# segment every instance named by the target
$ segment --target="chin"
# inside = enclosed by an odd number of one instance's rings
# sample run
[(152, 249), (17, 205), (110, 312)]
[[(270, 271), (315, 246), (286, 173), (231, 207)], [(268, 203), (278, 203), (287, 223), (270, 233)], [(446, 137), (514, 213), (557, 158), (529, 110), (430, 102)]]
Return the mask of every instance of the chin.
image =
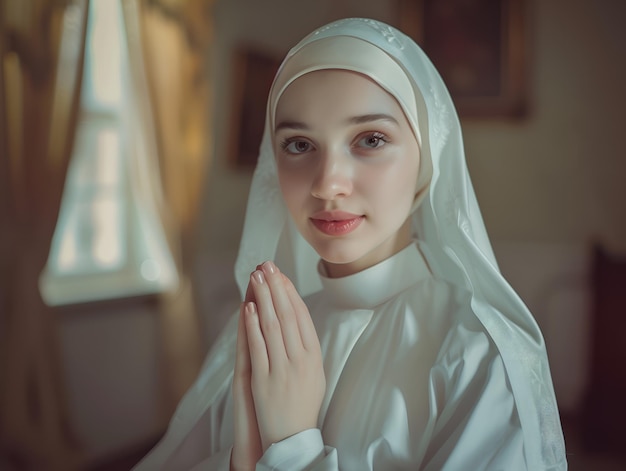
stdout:
[(309, 243), (323, 260), (332, 263), (348, 263), (355, 260), (357, 258), (354, 254), (354, 241), (342, 240), (337, 238), (324, 240), (316, 237), (311, 237), (307, 239)]
[(351, 264), (357, 262), (361, 257), (351, 256), (347, 254), (340, 254), (332, 253), (330, 254), (317, 252), (319, 253), (321, 259), (328, 263), (335, 265), (346, 265)]
[(311, 244), (322, 260), (328, 263), (336, 265), (342, 265), (357, 264), (371, 253), (372, 248), (364, 247), (363, 244), (359, 244), (354, 240), (336, 240), (320, 241), (318, 240), (310, 242)]

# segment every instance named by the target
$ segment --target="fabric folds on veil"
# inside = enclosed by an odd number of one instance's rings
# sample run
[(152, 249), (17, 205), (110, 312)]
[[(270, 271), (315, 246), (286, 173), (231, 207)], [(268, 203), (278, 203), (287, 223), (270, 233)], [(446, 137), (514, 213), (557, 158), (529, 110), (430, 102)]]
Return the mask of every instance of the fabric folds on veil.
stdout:
[[(310, 34), (290, 51), (277, 76), (300, 50), (317, 41), (343, 36), (357, 39), (382, 50), (404, 70), (413, 88), (418, 116), (413, 118), (419, 127), (416, 131), (421, 141), (422, 156), (432, 168), (432, 178), (419, 206), (412, 214), (413, 231), (435, 275), (472, 292), (471, 308), (490, 335), (502, 356), (514, 395), (524, 436), (524, 446), (529, 469), (561, 470), (566, 468), (563, 437), (543, 339), (539, 329), (531, 314), (500, 273), (485, 228), (466, 165), (460, 124), (450, 96), (440, 76), (422, 50), (407, 36), (384, 23), (367, 19), (352, 18), (334, 22)], [(258, 162), (252, 182), (239, 254), (234, 272), (243, 298), (250, 274), (256, 265), (266, 260), (273, 260), (293, 281), (303, 297), (322, 288), (316, 268), (319, 257), (297, 231), (289, 217), (280, 192), (271, 141), (270, 103)], [(317, 69), (339, 67), (321, 66)], [(232, 328), (229, 335), (236, 335)]]

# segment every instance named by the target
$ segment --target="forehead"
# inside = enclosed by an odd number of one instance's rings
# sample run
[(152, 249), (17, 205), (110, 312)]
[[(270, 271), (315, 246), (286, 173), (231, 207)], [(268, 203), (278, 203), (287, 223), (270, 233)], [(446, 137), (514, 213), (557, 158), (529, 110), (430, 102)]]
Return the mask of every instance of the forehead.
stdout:
[(310, 114), (333, 111), (337, 113), (355, 114), (386, 113), (397, 115), (403, 113), (396, 99), (373, 80), (363, 74), (346, 70), (328, 69), (308, 73), (296, 79), (288, 86), (280, 97), (277, 103), (275, 121), (305, 117)]

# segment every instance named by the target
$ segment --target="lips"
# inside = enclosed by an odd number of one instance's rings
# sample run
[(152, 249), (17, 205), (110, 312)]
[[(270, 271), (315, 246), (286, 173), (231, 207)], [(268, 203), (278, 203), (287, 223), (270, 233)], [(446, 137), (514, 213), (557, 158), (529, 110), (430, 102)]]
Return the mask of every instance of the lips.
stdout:
[(318, 230), (327, 235), (334, 236), (340, 236), (348, 234), (357, 229), (365, 217), (363, 215), (359, 215), (343, 211), (322, 211), (314, 214), (310, 219), (312, 223)]

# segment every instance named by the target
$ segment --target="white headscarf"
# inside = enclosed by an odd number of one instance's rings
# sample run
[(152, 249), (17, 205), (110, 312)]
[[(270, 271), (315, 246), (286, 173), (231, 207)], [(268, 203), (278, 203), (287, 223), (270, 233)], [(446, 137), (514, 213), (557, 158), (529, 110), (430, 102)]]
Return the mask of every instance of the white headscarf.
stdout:
[(524, 446), (529, 469), (562, 469), (566, 467), (562, 432), (542, 335), (531, 314), (500, 273), (487, 235), (466, 165), (460, 124), (450, 96), (440, 76), (422, 50), (406, 35), (380, 21), (356, 18), (336, 21), (321, 28), (306, 37), (287, 54), (270, 93), (264, 134), (257, 166), (252, 182), (239, 254), (235, 268), (236, 279), (243, 297), (251, 270), (264, 260), (273, 260), (292, 280), (303, 296), (321, 289), (316, 267), (319, 257), (297, 231), (289, 216), (280, 192), (272, 145), (272, 133), (274, 114), (278, 99), (289, 83), (307, 72), (325, 69), (343, 69), (359, 72), (369, 77), (394, 96), (402, 107), (420, 143), (421, 157), (417, 200), (422, 201), (411, 216), (414, 235), (419, 240), (435, 275), (472, 292), (471, 308), (490, 335), (502, 356), (514, 395), (524, 436)]

